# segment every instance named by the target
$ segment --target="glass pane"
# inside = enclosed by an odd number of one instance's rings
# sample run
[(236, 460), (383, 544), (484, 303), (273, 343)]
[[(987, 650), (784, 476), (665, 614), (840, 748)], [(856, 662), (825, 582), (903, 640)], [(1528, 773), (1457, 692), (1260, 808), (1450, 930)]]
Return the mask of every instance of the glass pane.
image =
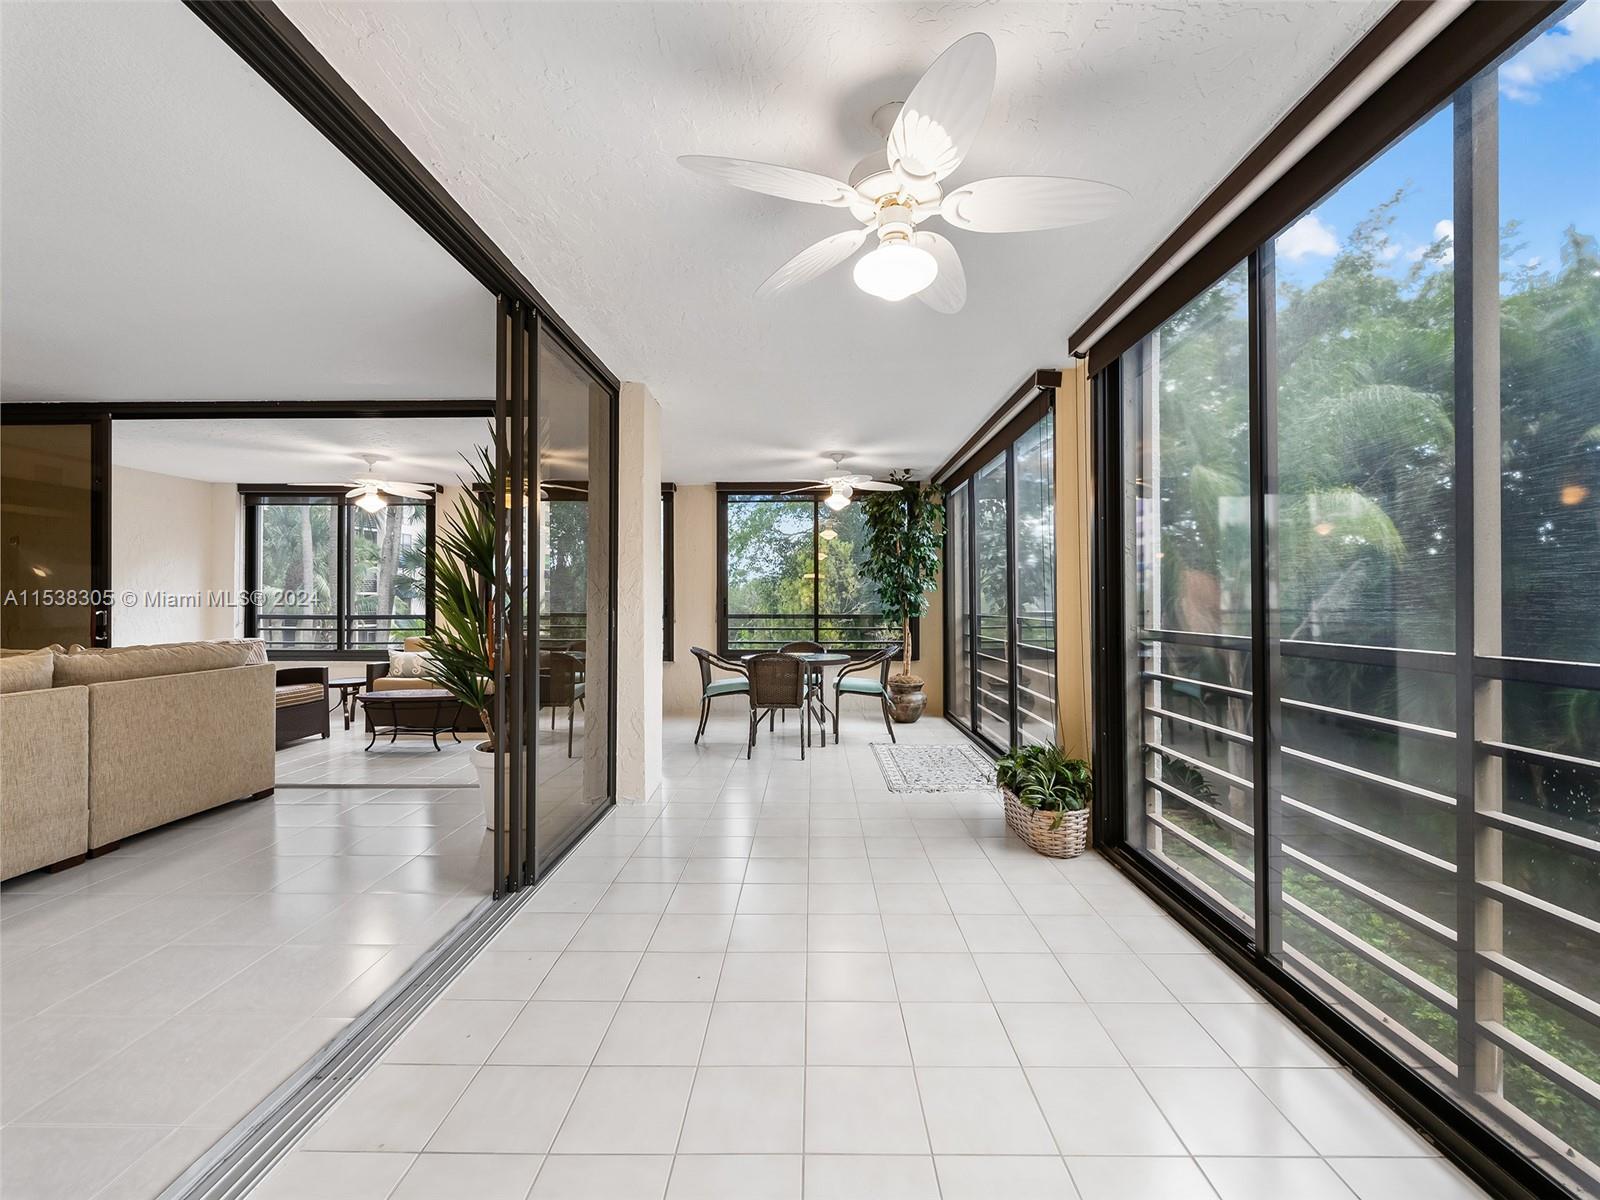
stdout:
[(399, 647), (405, 637), (422, 635), (426, 630), (427, 531), (428, 505), (392, 502), (372, 514), (356, 506), (350, 506), (349, 625), (348, 648), (355, 649), (371, 646)]
[(258, 610), (258, 632), (270, 650), (338, 650), (337, 594), (338, 590), (337, 529), (340, 507), (334, 499), (306, 500), (295, 498), (282, 500), (264, 499), (251, 506), (257, 523), (258, 551), (257, 586), (264, 596)]
[(814, 504), (811, 499), (750, 496), (731, 496), (726, 499), (727, 551), (725, 566), (727, 590), (728, 650), (734, 654), (776, 649), (793, 640), (814, 640)]
[(92, 590), (91, 516), (93, 480), (92, 427), (86, 424), (61, 425), (7, 425), (0, 437), (0, 493), (3, 497), (3, 586), (5, 593), (0, 641), (7, 649), (39, 649), (50, 645), (93, 644), (93, 608), (87, 601)]
[[(1480, 594), (1479, 653), (1600, 665), (1600, 628), (1595, 597), (1600, 590), (1600, 392), (1600, 159), (1593, 130), (1600, 126), (1600, 3), (1590, 0), (1500, 66), (1497, 83), (1499, 274), (1499, 487), (1478, 485), (1478, 520), (1498, 524), (1499, 606)], [(1477, 736), (1517, 747), (1482, 764), (1477, 806), (1503, 811), (1549, 834), (1500, 836), (1498, 860), (1480, 855), (1479, 870), (1534, 902), (1483, 905), (1479, 934), (1496, 938), (1508, 960), (1586, 998), (1600, 993), (1600, 688), (1481, 682)], [(1500, 1053), (1503, 1077), (1478, 1080), (1492, 1105), (1502, 1098), (1557, 1139), (1554, 1151), (1529, 1144), (1531, 1156), (1576, 1164), (1587, 1194), (1600, 1196), (1599, 1024), (1508, 976), (1499, 982), (1502, 1024), (1533, 1049)], [(1494, 555), (1494, 543), (1479, 537), (1479, 553)]]
[(818, 507), (819, 528), (817, 554), (820, 571), (819, 614), (820, 641), (826, 646), (855, 650), (871, 649), (887, 641), (900, 642), (901, 630), (883, 622), (879, 616), (876, 590), (861, 571), (866, 549), (865, 507), (860, 503), (853, 503), (836, 513), (823, 506)]
[(542, 873), (609, 803), (612, 787), (609, 767), (611, 543), (611, 398), (607, 390), (563, 350), (542, 340), (539, 348), (536, 539), (539, 649), (534, 778), (535, 870)]
[(1131, 682), (1136, 708), (1130, 715), (1138, 735), (1129, 765), (1128, 832), (1131, 841), (1241, 923), (1253, 922), (1253, 809), (1250, 684), (1249, 399), (1246, 270), (1242, 263), (1122, 357), (1124, 420), (1136, 447), (1125, 501), (1133, 578), (1128, 580), (1130, 649), (1141, 675)]
[[(1283, 695), (1280, 832), (1285, 862), (1282, 893), (1284, 963), (1352, 1018), (1369, 1026), (1380, 1012), (1382, 1033), (1409, 1059), (1455, 1059), (1458, 1028), (1447, 1007), (1456, 990), (1455, 950), (1440, 935), (1456, 926), (1454, 685), (1455, 563), (1452, 113), (1448, 108), (1428, 119), (1283, 232), (1274, 242), (1279, 485), (1273, 536), (1277, 563), (1274, 624), (1287, 641), (1274, 687)], [(1442, 652), (1438, 674), (1406, 669), (1361, 646)]]
[(973, 727), (998, 745), (1010, 746), (1010, 722), (1011, 665), (1008, 644), (1010, 613), (1008, 578), (1010, 563), (1008, 540), (1009, 485), (1006, 455), (1002, 453), (973, 476), (973, 498), (976, 527), (976, 585), (978, 698)]
[(1043, 744), (1056, 741), (1056, 688), (1053, 416), (1048, 414), (1016, 441), (1013, 453), (1016, 473), (1016, 646), (1019, 688), (1017, 696), (1018, 740)]
[(949, 673), (950, 686), (945, 697), (945, 707), (948, 715), (964, 724), (970, 724), (973, 662), (971, 636), (971, 600), (969, 587), (970, 539), (969, 518), (970, 488), (964, 483), (949, 492), (946, 498), (947, 539), (948, 555), (944, 570), (945, 653), (951, 665)]

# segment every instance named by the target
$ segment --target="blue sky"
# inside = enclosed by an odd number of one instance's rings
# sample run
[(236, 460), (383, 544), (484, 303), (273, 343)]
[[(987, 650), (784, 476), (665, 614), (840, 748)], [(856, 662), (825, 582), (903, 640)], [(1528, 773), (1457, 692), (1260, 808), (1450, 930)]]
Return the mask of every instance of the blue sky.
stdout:
[[(1569, 224), (1588, 234), (1600, 235), (1600, 0), (1589, 0), (1500, 66), (1501, 222), (1520, 220), (1518, 241), (1525, 244), (1512, 263), (1552, 270), (1558, 261), (1562, 232)], [(1402, 185), (1409, 185), (1390, 232), (1390, 270), (1403, 273), (1434, 239), (1451, 234), (1452, 196), (1451, 117), (1448, 107), (1424, 122), (1284, 233), (1278, 243), (1277, 265), (1280, 276), (1304, 286), (1321, 277), (1350, 229)]]

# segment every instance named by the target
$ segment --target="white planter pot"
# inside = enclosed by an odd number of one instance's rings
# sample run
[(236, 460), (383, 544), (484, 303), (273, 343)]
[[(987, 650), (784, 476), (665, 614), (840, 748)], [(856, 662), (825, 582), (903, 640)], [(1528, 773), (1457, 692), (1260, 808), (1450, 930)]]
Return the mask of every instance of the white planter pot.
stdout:
[(491, 830), (495, 829), (495, 754), (476, 747), (470, 754), (477, 776), (479, 789), (485, 815), (485, 827)]

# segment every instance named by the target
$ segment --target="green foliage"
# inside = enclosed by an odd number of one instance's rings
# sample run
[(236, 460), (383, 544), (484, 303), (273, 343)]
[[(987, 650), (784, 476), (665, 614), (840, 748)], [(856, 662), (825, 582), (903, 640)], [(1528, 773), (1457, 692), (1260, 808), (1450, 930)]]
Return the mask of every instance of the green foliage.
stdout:
[(1026, 745), (1013, 750), (998, 760), (996, 766), (996, 784), (1013, 793), (1026, 806), (1035, 810), (1058, 814), (1050, 828), (1059, 828), (1066, 812), (1083, 810), (1091, 804), (1093, 791), (1092, 770), (1089, 763), (1082, 759), (1070, 757), (1058, 745)]
[(494, 727), (492, 716), (495, 630), (490, 602), (496, 547), (494, 500), (495, 471), (489, 450), (479, 446), (476, 460), (470, 459), (462, 493), (446, 527), (438, 533), (434, 562), (436, 593), (436, 626), (422, 641), (431, 658), (423, 661), (424, 676), (478, 712), (489, 737), (485, 745), (493, 745)]
[(860, 503), (865, 517), (866, 555), (861, 568), (875, 588), (880, 608), (886, 620), (902, 627), (902, 673), (909, 675), (911, 660), (911, 621), (926, 614), (930, 596), (937, 586), (944, 532), (943, 494), (935, 485), (912, 482), (904, 472), (891, 476), (891, 481), (903, 484), (899, 492), (869, 492)]

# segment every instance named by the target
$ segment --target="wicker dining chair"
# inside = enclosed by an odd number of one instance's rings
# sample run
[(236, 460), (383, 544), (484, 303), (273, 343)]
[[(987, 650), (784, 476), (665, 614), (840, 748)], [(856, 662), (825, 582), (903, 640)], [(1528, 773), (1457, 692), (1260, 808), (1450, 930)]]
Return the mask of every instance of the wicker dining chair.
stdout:
[[(780, 647), (778, 652), (786, 654), (823, 653), (826, 649), (820, 642), (805, 640), (799, 640), (786, 643)], [(786, 713), (779, 713), (780, 717), (786, 721)], [(768, 728), (772, 727), (770, 720)], [(824, 733), (826, 728), (824, 724), (823, 729)]]
[[(839, 741), (838, 722), (842, 694), (873, 696), (879, 700), (884, 722), (893, 742), (897, 741), (891, 719), (887, 685), (890, 665), (901, 656), (901, 644), (895, 644), (874, 652), (867, 656), (842, 668), (834, 680), (835, 702), (833, 707), (835, 744)], [(877, 670), (878, 678), (868, 678), (868, 673)]]
[[(744, 695), (750, 690), (745, 665), (724, 658), (695, 645), (690, 651), (699, 662), (702, 682), (701, 713), (694, 743), (698, 743), (706, 728), (712, 700), (721, 696)], [(712, 667), (735, 673), (733, 678), (713, 679)]]
[(748, 661), (750, 714), (746, 758), (751, 758), (760, 721), (775, 711), (799, 710), (802, 722), (800, 756), (804, 761), (810, 730), (806, 664), (792, 655), (779, 652), (758, 655)]
[(561, 651), (541, 651), (539, 655), (539, 707), (551, 709), (551, 729), (556, 729), (557, 708), (564, 706), (568, 708), (567, 756), (572, 758), (575, 710), (584, 706), (585, 686), (583, 665), (574, 654)]

